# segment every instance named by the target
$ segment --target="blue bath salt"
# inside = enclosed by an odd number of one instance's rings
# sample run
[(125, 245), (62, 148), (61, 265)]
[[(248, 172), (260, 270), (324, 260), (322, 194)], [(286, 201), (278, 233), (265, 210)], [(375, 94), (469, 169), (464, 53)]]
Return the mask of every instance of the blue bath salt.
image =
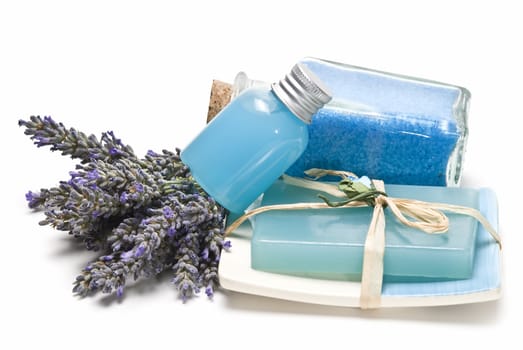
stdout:
[(303, 176), (304, 171), (311, 168), (320, 168), (352, 171), (357, 174), (381, 179), (390, 184), (431, 185), (440, 186), (459, 185), (464, 148), (468, 131), (466, 123), (468, 103), (470, 94), (466, 89), (456, 86), (386, 73), (310, 58), (302, 60), (331, 90), (334, 99), (315, 114), (309, 127), (309, 143), (305, 151), (287, 173), (294, 176)]

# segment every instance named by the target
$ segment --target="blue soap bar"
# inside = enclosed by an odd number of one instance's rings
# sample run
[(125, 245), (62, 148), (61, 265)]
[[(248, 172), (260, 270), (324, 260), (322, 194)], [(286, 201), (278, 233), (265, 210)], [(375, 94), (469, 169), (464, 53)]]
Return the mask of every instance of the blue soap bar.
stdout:
[(302, 177), (304, 171), (311, 168), (346, 170), (373, 178), (381, 179), (390, 184), (428, 185), (433, 186), (458, 185), (460, 181), (464, 149), (467, 137), (467, 115), (470, 93), (462, 87), (396, 75), (307, 57), (301, 61), (322, 80), (332, 93), (332, 101), (315, 114), (309, 127), (309, 143), (305, 151), (295, 164), (286, 172), (290, 175)]
[[(254, 269), (272, 272), (332, 279), (357, 280), (361, 275), (363, 248), (373, 209), (369, 207), (345, 208), (283, 211), (269, 211), (252, 217), (253, 235), (251, 243), (251, 264)], [(384, 259), (384, 274), (386, 279), (397, 281), (418, 281), (430, 279), (465, 279), (471, 276), (474, 258), (476, 236), (478, 225), (476, 220), (468, 216), (449, 214), (450, 226), (448, 233), (442, 234), (430, 234), (405, 226), (398, 222), (388, 209), (385, 209), (386, 225), (386, 247)], [(410, 198), (431, 202), (447, 203), (475, 208), (479, 208), (479, 191), (474, 189), (422, 186), (386, 185), (386, 191), (390, 197)], [(267, 205), (304, 202), (322, 202), (317, 196), (318, 192), (287, 184), (279, 180), (264, 194), (261, 206)]]

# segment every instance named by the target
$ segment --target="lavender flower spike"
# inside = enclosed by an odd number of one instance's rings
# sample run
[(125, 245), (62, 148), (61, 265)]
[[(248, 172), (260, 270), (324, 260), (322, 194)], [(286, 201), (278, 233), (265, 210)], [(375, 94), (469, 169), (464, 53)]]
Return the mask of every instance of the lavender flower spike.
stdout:
[(30, 191), (26, 193), (25, 197), (28, 202), (28, 204), (29, 208), (33, 209), (38, 208), (44, 205), (46, 200), (47, 199), (49, 195), (49, 191), (45, 190), (40, 191), (42, 192), (37, 193)]

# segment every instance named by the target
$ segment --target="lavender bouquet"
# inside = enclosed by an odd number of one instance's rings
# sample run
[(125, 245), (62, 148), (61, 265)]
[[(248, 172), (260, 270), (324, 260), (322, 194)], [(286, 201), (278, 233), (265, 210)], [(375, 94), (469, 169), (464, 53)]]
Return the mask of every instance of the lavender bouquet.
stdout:
[(57, 187), (27, 193), (26, 198), (30, 208), (43, 210), (46, 218), (39, 223), (67, 232), (75, 238), (82, 241), (87, 249), (102, 252), (98, 259), (88, 264), (74, 282), (73, 292), (82, 296), (98, 291), (122, 296), (126, 283), (129, 279), (148, 278), (169, 269), (174, 271), (173, 282), (184, 302), (203, 288), (210, 298), (219, 284), (217, 270), (222, 248), (228, 248), (230, 244), (223, 236), (225, 209), (216, 203), (192, 178), (188, 168), (181, 162), (178, 148), (175, 153), (165, 150), (160, 153), (149, 151), (144, 158), (138, 158), (130, 146), (124, 144), (111, 132), (103, 133), (100, 140), (93, 135), (89, 136), (72, 128), (68, 128), (49, 117), (32, 116), (28, 121), (20, 120), (19, 125), (25, 127), (25, 131), (38, 147), (50, 146), (52, 151), (58, 151), (80, 161), (67, 181), (61, 181)]

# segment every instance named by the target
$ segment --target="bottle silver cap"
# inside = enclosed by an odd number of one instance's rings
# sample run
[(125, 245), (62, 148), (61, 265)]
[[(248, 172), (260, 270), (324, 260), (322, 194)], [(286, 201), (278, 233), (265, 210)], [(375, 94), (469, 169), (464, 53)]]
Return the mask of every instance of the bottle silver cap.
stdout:
[(328, 89), (315, 74), (308, 69), (304, 64), (298, 63), (292, 69), (290, 73), (277, 83), (272, 84), (272, 90), (276, 95), (295, 115), (306, 123), (311, 123), (311, 116), (331, 100), (331, 94)]

